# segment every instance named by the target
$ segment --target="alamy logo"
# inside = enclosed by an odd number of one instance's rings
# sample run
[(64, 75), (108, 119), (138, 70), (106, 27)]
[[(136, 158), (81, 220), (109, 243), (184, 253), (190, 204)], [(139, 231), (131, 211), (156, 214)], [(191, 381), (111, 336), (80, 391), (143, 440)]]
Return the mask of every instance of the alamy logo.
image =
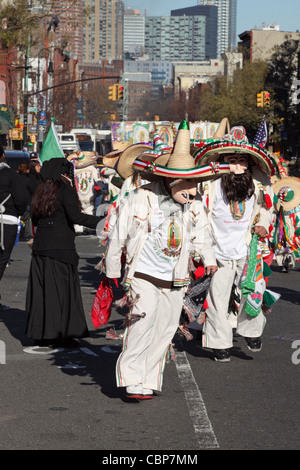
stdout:
[(292, 344), (292, 349), (294, 349), (297, 351), (293, 352), (293, 353), (291, 358), (294, 365), (299, 365), (300, 363), (300, 340), (294, 340)]
[(300, 80), (296, 80), (293, 82), (292, 89), (292, 103), (295, 104), (295, 105), (300, 104)]
[(0, 341), (0, 364), (6, 364), (6, 348), (5, 343), (4, 341)]

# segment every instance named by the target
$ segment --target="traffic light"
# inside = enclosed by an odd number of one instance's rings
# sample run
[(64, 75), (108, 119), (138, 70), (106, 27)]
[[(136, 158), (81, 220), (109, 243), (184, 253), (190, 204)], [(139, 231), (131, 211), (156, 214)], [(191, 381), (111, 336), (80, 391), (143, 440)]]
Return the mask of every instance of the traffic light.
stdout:
[(116, 89), (117, 85), (115, 84), (111, 86), (109, 86), (109, 91), (108, 96), (109, 100), (116, 101), (117, 99), (117, 87)]
[(159, 121), (159, 116), (157, 115), (155, 115), (154, 118), (155, 121)]
[(123, 99), (123, 95), (124, 89), (123, 85), (119, 84), (117, 84), (117, 99), (118, 101), (122, 101)]
[(263, 91), (264, 97), (264, 106), (268, 108), (270, 107), (270, 93), (266, 91), (264, 93)]
[(263, 92), (261, 92), (257, 94), (257, 107), (263, 107), (264, 105), (264, 99)]

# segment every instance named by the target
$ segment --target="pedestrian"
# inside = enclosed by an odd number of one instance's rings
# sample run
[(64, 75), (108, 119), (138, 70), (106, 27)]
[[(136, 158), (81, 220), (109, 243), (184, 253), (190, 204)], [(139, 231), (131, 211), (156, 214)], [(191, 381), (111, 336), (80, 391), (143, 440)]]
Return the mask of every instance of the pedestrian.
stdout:
[(79, 199), (75, 187), (73, 171), (73, 165), (64, 158), (53, 158), (43, 163), (41, 171), (42, 182), (33, 196), (31, 206), (33, 223), (36, 227), (36, 232), (32, 249), (32, 255), (26, 299), (27, 324), (26, 331), (27, 336), (34, 339), (36, 345), (40, 346), (52, 344), (58, 344), (66, 346), (73, 343), (75, 338), (83, 338), (89, 335), (82, 302), (78, 272), (78, 255), (76, 251), (74, 224), (84, 225), (95, 229), (100, 218), (82, 213)]
[(217, 268), (206, 216), (202, 203), (197, 196), (197, 181), (203, 177), (210, 177), (214, 175), (210, 167), (204, 169), (194, 167), (194, 160), (190, 153), (190, 132), (188, 123), (184, 121), (180, 124), (174, 151), (156, 158), (155, 161), (147, 160), (144, 152), (142, 159), (134, 161), (132, 168), (140, 173), (142, 177), (153, 182), (131, 191), (121, 207), (118, 218), (111, 233), (105, 260), (105, 270), (107, 278), (119, 278), (121, 273), (121, 254), (126, 253), (125, 275), (123, 283), (126, 288), (127, 304), (130, 308), (127, 317), (127, 326), (124, 333), (123, 349), (118, 359), (116, 369), (117, 387), (126, 387), (126, 395), (130, 398), (148, 399), (153, 397), (153, 390), (161, 391), (166, 355), (178, 327), (183, 303), (183, 298), (190, 280), (190, 258), (195, 252), (199, 253), (208, 272), (215, 272)]
[[(227, 135), (220, 128), (222, 139), (218, 134), (213, 141), (197, 151), (194, 155), (195, 161), (201, 165), (224, 161), (230, 163), (230, 173), (217, 180), (204, 183), (201, 191), (203, 200), (207, 207), (217, 261), (218, 270), (211, 282), (207, 298), (206, 316), (203, 327), (202, 345), (213, 350), (214, 361), (230, 362), (230, 349), (233, 345), (233, 325), (238, 334), (245, 337), (248, 347), (252, 352), (260, 351), (262, 345), (261, 338), (266, 321), (263, 311), (263, 303), (266, 286), (263, 274), (262, 250), (265, 245), (263, 242), (268, 235), (273, 213), (273, 193), (269, 176), (275, 173), (276, 163), (262, 148), (249, 144), (244, 127), (235, 127)], [(239, 313), (235, 312), (235, 322), (231, 323), (230, 303), (233, 294), (235, 300), (234, 304)], [(255, 277), (249, 294), (247, 296), (247, 281), (251, 274)], [(250, 272), (255, 267), (256, 273)]]
[(275, 220), (274, 220), (271, 240), (273, 247), (277, 264), (281, 267), (281, 272), (288, 273), (289, 269), (294, 269), (296, 264), (300, 259), (300, 179), (296, 177), (288, 176), (278, 180), (273, 185), (273, 189), (275, 196)]
[[(76, 186), (78, 193), (79, 199), (81, 203), (83, 212), (86, 214), (95, 215), (95, 201), (97, 193), (95, 186), (99, 185), (100, 175), (97, 165), (97, 157), (91, 152), (76, 152), (69, 155), (67, 159), (73, 163), (76, 182)], [(89, 233), (88, 227), (83, 227), (76, 224), (75, 228), (76, 234)]]
[[(0, 149), (0, 229), (1, 231), (0, 236), (1, 240), (0, 247), (0, 281), (2, 278), (6, 267), (13, 249), (17, 234), (19, 222), (19, 218), (25, 211), (27, 203), (27, 196), (24, 184), (20, 177), (15, 170), (11, 169), (5, 161), (5, 152), (2, 146)], [(5, 310), (10, 308), (7, 305), (0, 303), (0, 310)]]

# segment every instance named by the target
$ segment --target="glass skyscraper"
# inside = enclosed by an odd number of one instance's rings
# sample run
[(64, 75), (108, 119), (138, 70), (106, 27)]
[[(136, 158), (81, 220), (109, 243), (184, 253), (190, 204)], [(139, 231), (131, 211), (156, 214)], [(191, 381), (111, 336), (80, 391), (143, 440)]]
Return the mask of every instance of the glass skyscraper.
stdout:
[(199, 0), (200, 5), (214, 5), (218, 7), (218, 57), (220, 58), (222, 54), (227, 51), (235, 51), (237, 46), (237, 33), (236, 29), (237, 19), (237, 0)]
[(166, 16), (162, 17), (146, 17), (145, 26), (145, 54), (151, 60), (164, 60), (168, 61), (183, 60), (205, 60), (206, 24), (206, 20), (205, 16)]
[(217, 47), (218, 25), (218, 10), (217, 6), (213, 5), (209, 5), (205, 6), (198, 6), (182, 8), (171, 11), (171, 16), (204, 16), (206, 20), (205, 35), (206, 35), (205, 42), (205, 59), (213, 59), (217, 58)]

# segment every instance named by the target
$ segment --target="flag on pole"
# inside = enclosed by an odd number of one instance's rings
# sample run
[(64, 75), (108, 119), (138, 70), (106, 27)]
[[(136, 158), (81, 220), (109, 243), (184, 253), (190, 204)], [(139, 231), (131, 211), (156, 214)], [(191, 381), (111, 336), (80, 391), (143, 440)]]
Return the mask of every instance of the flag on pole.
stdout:
[(253, 144), (258, 146), (262, 148), (265, 148), (267, 141), (268, 137), (268, 133), (266, 124), (265, 117), (264, 117), (262, 122), (261, 123), (259, 128), (254, 139)]
[(65, 156), (58, 137), (54, 123), (53, 118), (51, 121), (51, 127), (50, 127), (41, 149), (39, 156), (39, 159), (42, 163), (49, 160), (53, 158), (65, 158)]

